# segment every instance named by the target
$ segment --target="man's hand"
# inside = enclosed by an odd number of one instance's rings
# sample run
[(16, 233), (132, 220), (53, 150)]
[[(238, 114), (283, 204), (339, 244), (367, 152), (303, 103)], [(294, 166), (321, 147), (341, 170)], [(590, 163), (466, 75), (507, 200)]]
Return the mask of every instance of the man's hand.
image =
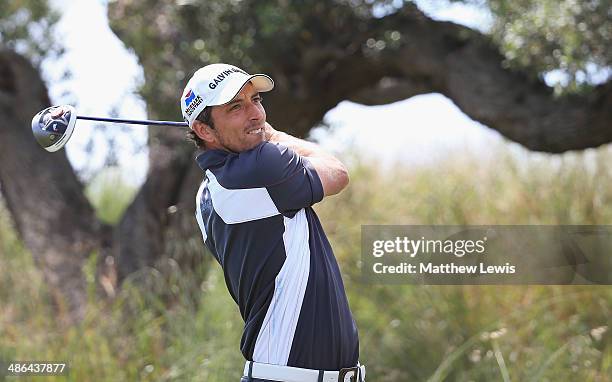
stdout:
[(265, 139), (266, 141), (271, 142), (278, 142), (278, 132), (267, 122), (266, 122), (264, 127)]

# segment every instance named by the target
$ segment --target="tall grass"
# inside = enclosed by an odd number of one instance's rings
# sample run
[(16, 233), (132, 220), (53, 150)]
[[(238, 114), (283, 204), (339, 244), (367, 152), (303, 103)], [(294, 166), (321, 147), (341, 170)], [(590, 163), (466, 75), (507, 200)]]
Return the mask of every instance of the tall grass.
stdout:
[(612, 349), (609, 327), (612, 322), (612, 288), (607, 286), (429, 286), (368, 285), (360, 283), (360, 224), (612, 224), (612, 151), (608, 148), (556, 156), (530, 153), (503, 145), (497, 148), (496, 154), (484, 161), (474, 155), (452, 156), (429, 166), (410, 168), (399, 164), (385, 171), (371, 164), (373, 159), (351, 156), (347, 159), (353, 164), (351, 185), (347, 191), (325, 202), (317, 209), (327, 231), (331, 233), (336, 256), (341, 263), (352, 309), (357, 319), (361, 335), (362, 361), (369, 366), (368, 373), (376, 381), (502, 381), (508, 378), (513, 381), (609, 381), (612, 374)]
[[(360, 282), (360, 228), (362, 224), (612, 224), (612, 152), (605, 148), (580, 154), (569, 153), (559, 157), (525, 153), (502, 147), (484, 162), (474, 155), (461, 155), (426, 166), (414, 168), (398, 165), (384, 172), (371, 161), (346, 153), (351, 166), (351, 186), (339, 196), (329, 198), (316, 207), (340, 262), (352, 310), (360, 330), (361, 361), (368, 366), (368, 381), (609, 381), (612, 374), (612, 347), (609, 327), (612, 320), (612, 288), (607, 286), (427, 286), (369, 285)], [(243, 325), (237, 308), (227, 292), (219, 265), (206, 263), (189, 273), (181, 272), (172, 259), (158, 269), (144, 269), (126, 283), (114, 301), (103, 304), (91, 296), (86, 320), (79, 326), (66, 329), (57, 325), (43, 278), (11, 228), (6, 211), (0, 212), (0, 358), (19, 360), (34, 359), (67, 360), (71, 367), (70, 376), (48, 380), (87, 381), (239, 381), (243, 359), (238, 349)], [(94, 198), (99, 214), (112, 223), (130, 200), (116, 184)], [(85, 271), (92, 284), (94, 256)], [(118, 210), (105, 216), (111, 207)]]

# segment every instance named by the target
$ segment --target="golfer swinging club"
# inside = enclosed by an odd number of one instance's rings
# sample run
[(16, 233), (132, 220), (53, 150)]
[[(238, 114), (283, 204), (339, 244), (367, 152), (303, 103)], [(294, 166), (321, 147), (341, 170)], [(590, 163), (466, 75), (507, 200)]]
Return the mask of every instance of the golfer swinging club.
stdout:
[(260, 93), (273, 90), (273, 80), (265, 74), (250, 75), (237, 67), (225, 64), (212, 64), (198, 70), (189, 81), (180, 100), (183, 115), (191, 130), (189, 135), (203, 152), (195, 159), (206, 175), (196, 196), (196, 217), (206, 246), (222, 267), (229, 292), (238, 306), (245, 324), (241, 342), (241, 352), (247, 360), (241, 382), (279, 381), (300, 382), (365, 381), (365, 368), (358, 363), (359, 353), (358, 332), (349, 307), (339, 268), (330, 245), (317, 216), (311, 206), (328, 196), (339, 193), (349, 183), (345, 165), (317, 145), (275, 130), (268, 124)]

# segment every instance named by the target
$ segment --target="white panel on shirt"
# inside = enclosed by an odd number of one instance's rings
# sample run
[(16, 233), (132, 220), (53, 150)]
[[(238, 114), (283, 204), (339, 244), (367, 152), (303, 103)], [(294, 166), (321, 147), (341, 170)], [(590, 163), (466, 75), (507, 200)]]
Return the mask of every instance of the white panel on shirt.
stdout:
[(280, 271), (275, 280), (275, 288), (273, 297), (257, 337), (252, 361), (286, 366), (294, 337), (309, 277), (310, 265), (309, 230), (308, 222), (303, 208), (292, 219), (284, 217), (285, 230), (283, 237), (286, 255), (286, 259)]
[(206, 230), (203, 220), (203, 213), (201, 210), (201, 204), (203, 193), (206, 187), (207, 180), (205, 179), (201, 184), (198, 191), (196, 195), (196, 218), (203, 237), (203, 241), (206, 242), (207, 237)]
[(206, 173), (209, 180), (208, 188), (211, 194), (212, 202), (214, 209), (221, 218), (227, 224), (234, 224), (257, 220), (273, 216), (280, 214), (266, 188), (265, 187), (244, 189), (228, 189), (220, 185), (213, 173), (208, 169)]

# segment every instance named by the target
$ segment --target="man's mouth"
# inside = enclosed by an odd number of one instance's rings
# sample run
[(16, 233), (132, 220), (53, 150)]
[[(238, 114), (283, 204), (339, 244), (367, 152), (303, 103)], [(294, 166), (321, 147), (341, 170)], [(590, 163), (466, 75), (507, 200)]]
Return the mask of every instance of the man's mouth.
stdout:
[(263, 128), (256, 128), (258, 129), (254, 129), (247, 132), (247, 134), (251, 134), (255, 135), (259, 134), (263, 132)]

